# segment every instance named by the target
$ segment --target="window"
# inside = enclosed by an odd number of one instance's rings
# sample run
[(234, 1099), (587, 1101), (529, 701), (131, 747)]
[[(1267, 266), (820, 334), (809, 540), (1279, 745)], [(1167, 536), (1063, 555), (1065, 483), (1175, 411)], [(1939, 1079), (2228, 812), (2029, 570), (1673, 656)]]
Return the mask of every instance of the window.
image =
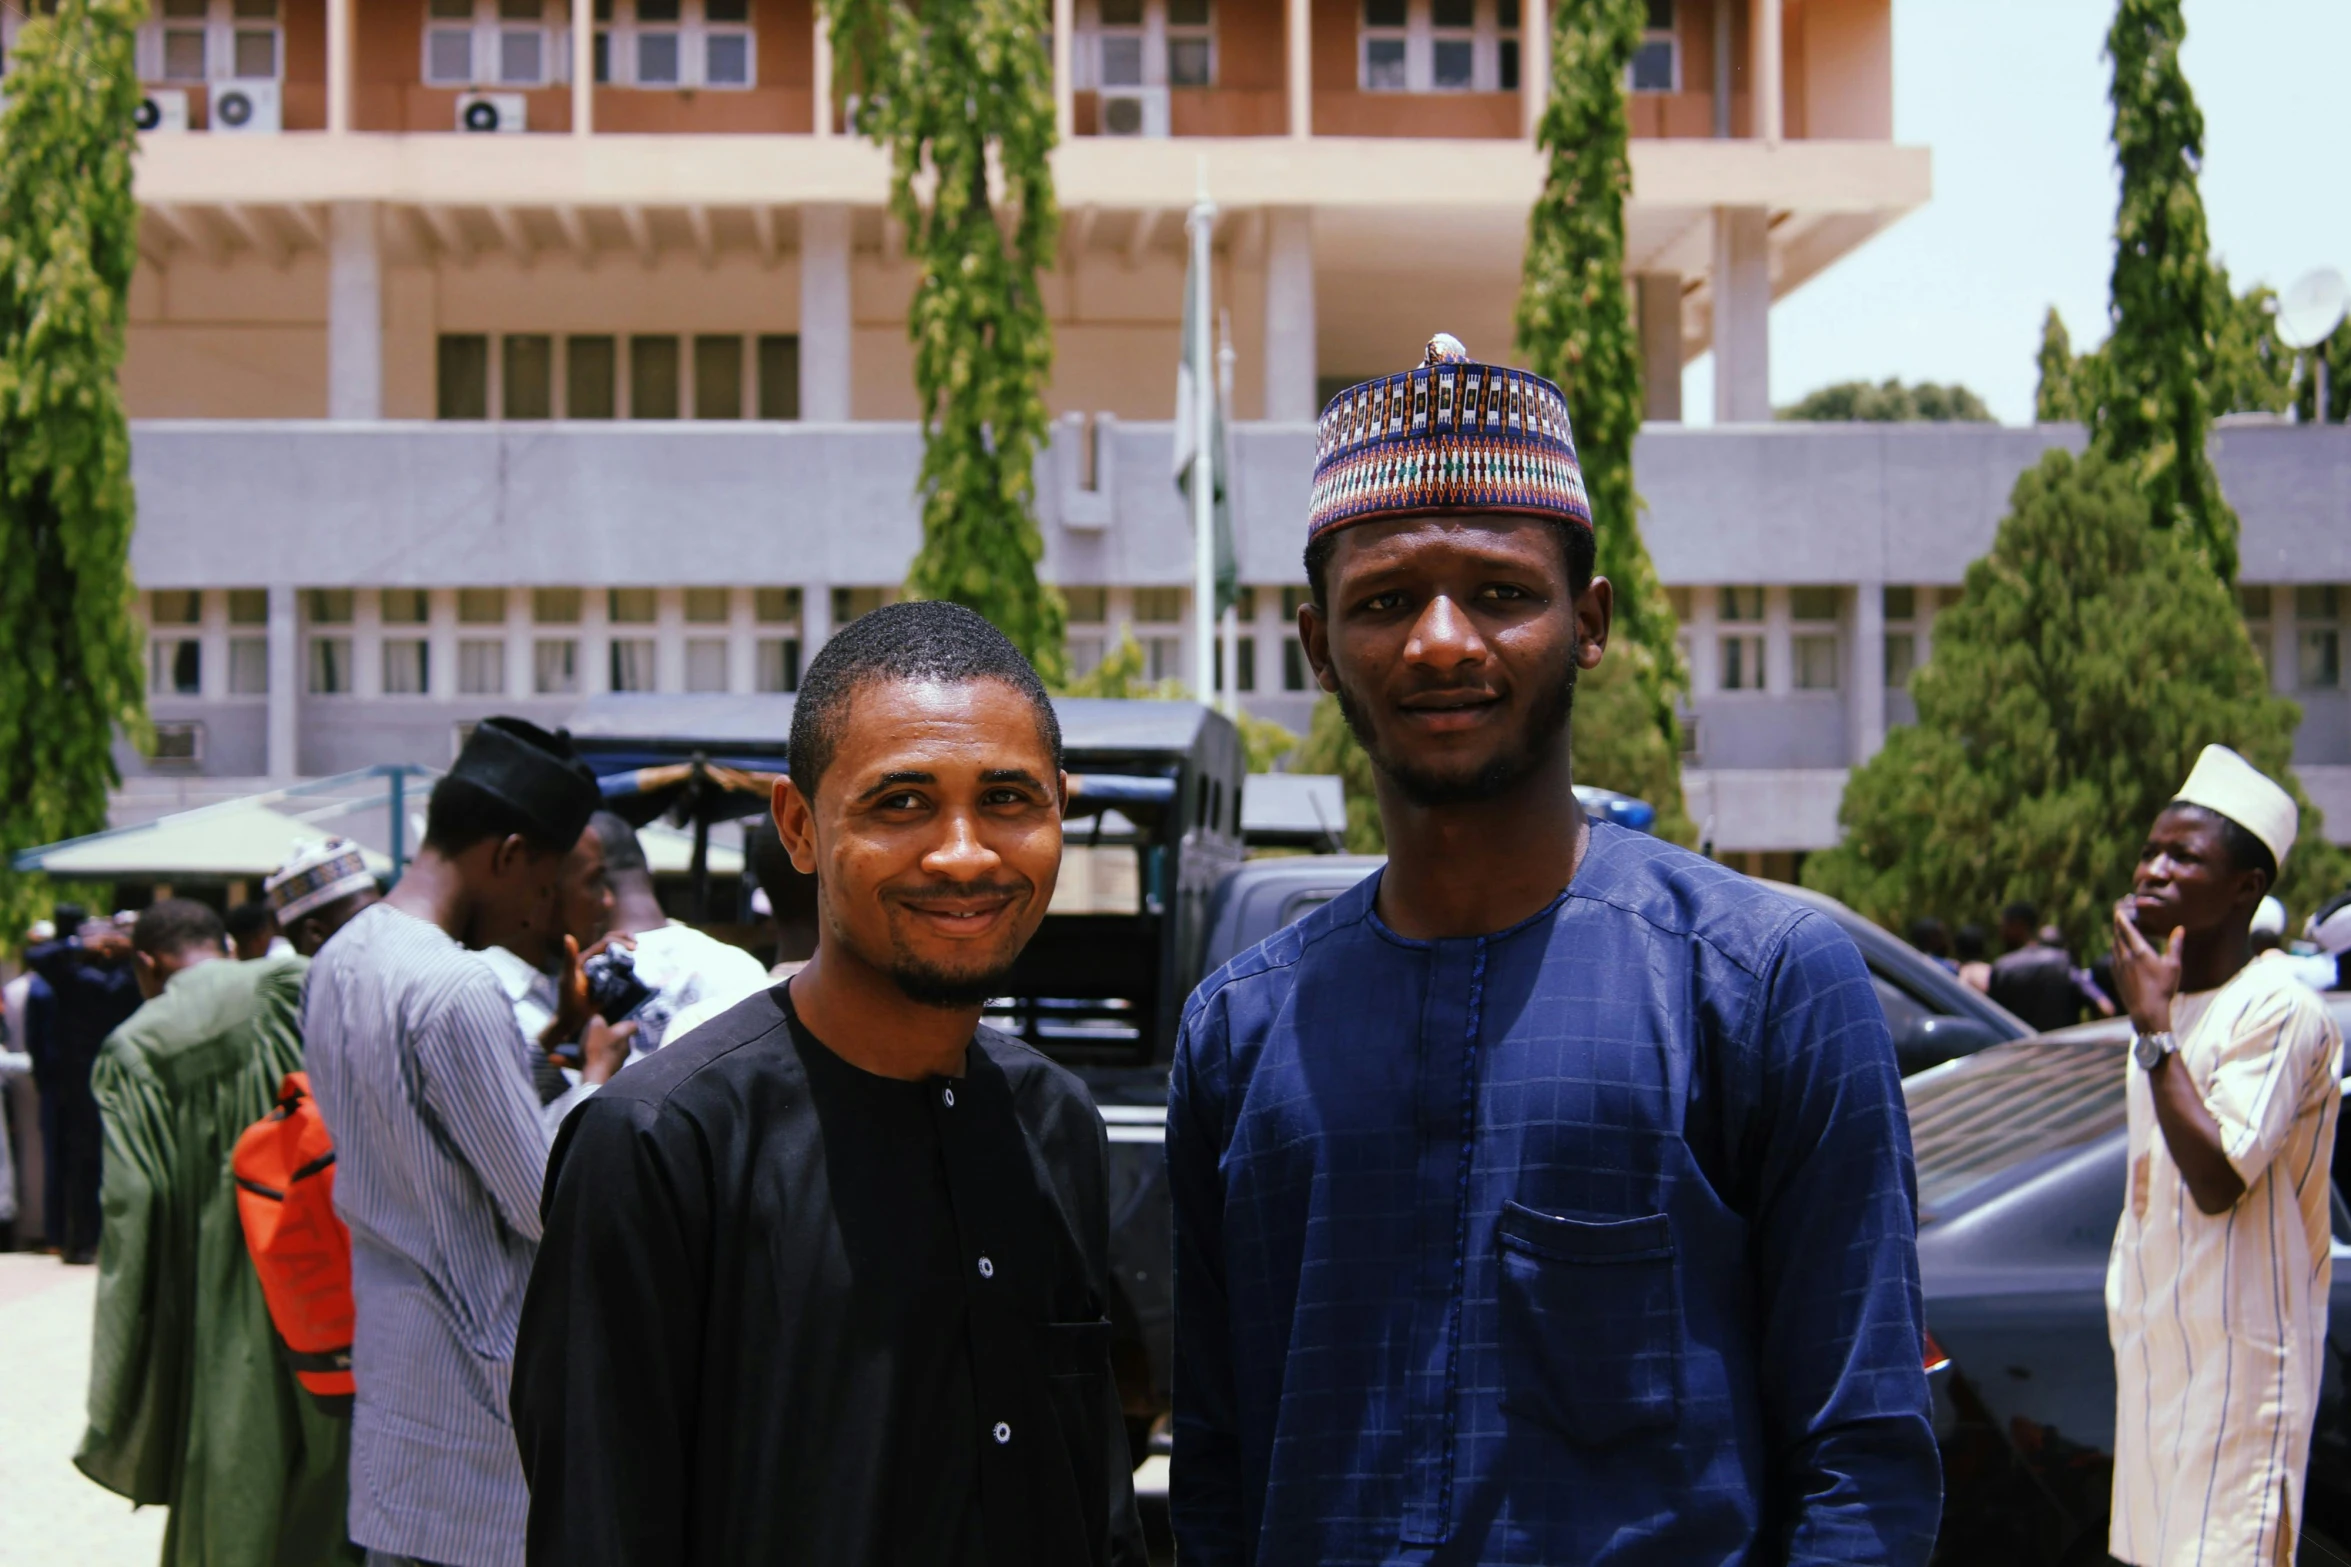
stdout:
[(1718, 590), (1718, 618), (1724, 622), (1747, 622), (1760, 623), (1764, 617), (1762, 588), (1749, 586), (1724, 586)]
[(769, 625), (796, 624), (801, 620), (801, 589), (786, 587), (764, 587), (753, 589), (754, 620)]
[(684, 590), (683, 598), (684, 618), (689, 624), (724, 625), (730, 618), (730, 590), (723, 587), (691, 587)]
[(385, 695), (424, 695), (429, 693), (430, 645), (426, 640), (414, 638), (385, 639), (382, 645), (383, 673), (383, 691)]
[(269, 684), (268, 643), (266, 637), (233, 637), (229, 644), (229, 693), (233, 696), (261, 696), (268, 694)]
[(1069, 586), (1062, 589), (1069, 620), (1074, 623), (1097, 625), (1107, 621), (1107, 590), (1100, 586)]
[(1145, 86), (1146, 23), (1144, 0), (1100, 0), (1098, 38), (1099, 84), (1106, 88)]
[(1145, 656), (1147, 679), (1154, 682), (1183, 679), (1187, 673), (1181, 657), (1181, 638), (1174, 636), (1154, 636), (1141, 638), (1141, 649)]
[(1431, 87), (1439, 91), (1466, 91), (1474, 86), (1476, 0), (1430, 0), (1432, 47)]
[(1092, 674), (1101, 665), (1106, 653), (1106, 639), (1100, 630), (1089, 632), (1073, 632), (1067, 638), (1065, 652), (1069, 675), (1074, 679), (1081, 679)]
[(651, 638), (616, 638), (609, 645), (610, 687), (611, 691), (627, 693), (650, 692), (656, 690), (656, 644)]
[(693, 417), (699, 420), (737, 420), (743, 416), (743, 342), (740, 337), (728, 335), (699, 335), (693, 341), (694, 398)]
[(791, 334), (768, 334), (757, 338), (758, 417), (763, 420), (796, 420), (800, 417), (799, 338)]
[(507, 617), (507, 590), (503, 588), (465, 588), (458, 591), (458, 621), (465, 625), (503, 625)]
[(1166, 0), (1167, 81), (1173, 87), (1207, 87), (1214, 83), (1214, 44), (1210, 0)]
[(885, 589), (874, 587), (851, 588), (837, 587), (832, 590), (833, 623), (836, 630), (889, 601)]
[(617, 417), (616, 386), (617, 345), (615, 337), (600, 335), (574, 335), (566, 340), (565, 392), (564, 416), (569, 419), (611, 419)]
[(177, 82), (200, 82), (219, 79), (272, 80), (280, 76), (281, 52), (278, 0), (163, 0), (158, 18), (141, 27), (137, 47), (141, 77)]
[(1408, 0), (1364, 0), (1362, 39), (1362, 88), (1367, 91), (1408, 91)]
[(740, 89), (755, 85), (756, 47), (748, 0), (596, 0), (595, 72), (598, 83), (653, 89), (695, 88)]
[(548, 18), (546, 0), (428, 0), (424, 53), (424, 78), (428, 85), (461, 87), (479, 85), (536, 87), (554, 80), (560, 23)]
[(1148, 623), (1179, 623), (1183, 620), (1184, 591), (1179, 588), (1137, 588), (1133, 595), (1133, 616), (1136, 621)]
[(1800, 622), (1835, 622), (1840, 612), (1838, 589), (1826, 586), (1801, 586), (1790, 589), (1791, 619)]
[(1888, 632), (1885, 638), (1883, 671), (1884, 683), (1888, 690), (1902, 690), (1907, 688), (1908, 681), (1917, 666), (1917, 639), (1914, 633), (1908, 631)]
[(582, 618), (582, 591), (576, 588), (537, 588), (532, 590), (532, 619), (538, 625), (577, 625)]
[(578, 693), (578, 643), (571, 639), (537, 639), (533, 647), (533, 690), (540, 695), (565, 695)]
[(1889, 586), (1882, 589), (1883, 618), (1889, 622), (1900, 622), (1913, 620), (1917, 612), (1917, 594), (1915, 588), (1908, 586)]
[(1290, 692), (1302, 692), (1308, 690), (1307, 669), (1302, 644), (1293, 636), (1283, 643), (1283, 689)]
[(2249, 639), (2262, 663), (2265, 675), (2274, 678), (2272, 663), (2274, 654), (2272, 621), (2274, 600), (2271, 588), (2266, 585), (2240, 585), (2237, 591), (2241, 612), (2245, 620)]
[(269, 603), (267, 589), (230, 589), (227, 594), (228, 620), (231, 625), (258, 626), (267, 624)]
[(1718, 637), (1720, 688), (1725, 691), (1757, 691), (1765, 689), (1764, 640), (1761, 636), (1727, 634)]
[(311, 589), (305, 594), (308, 619), (312, 624), (347, 625), (354, 620), (355, 598), (354, 589)]
[(1522, 24), (1519, 0), (1497, 0), (1497, 86), (1500, 91), (1517, 92), (1521, 85), (1521, 34)]
[(192, 637), (157, 636), (150, 641), (150, 689), (154, 694), (195, 696), (201, 693), (202, 642)]
[(311, 637), (309, 644), (308, 690), (310, 694), (324, 696), (349, 694), (352, 690), (352, 639), (342, 636)]
[(412, 588), (383, 589), (380, 596), (380, 617), (382, 622), (389, 625), (425, 625), (430, 617), (427, 590)]
[[(1237, 637), (1236, 690), (1241, 693), (1250, 693), (1256, 690), (1256, 639), (1248, 634)], [(1219, 636), (1214, 651), (1214, 676), (1216, 688), (1221, 691), (1225, 682), (1223, 639)]]
[(501, 342), (503, 379), (502, 390), (503, 417), (509, 420), (544, 420), (553, 417), (553, 338), (543, 334), (516, 334), (504, 336)]
[(2305, 690), (2334, 690), (2342, 685), (2340, 595), (2334, 585), (2298, 586), (2295, 591), (2298, 651), (2298, 684)]
[(796, 691), (799, 677), (800, 657), (800, 641), (796, 638), (763, 638), (756, 644), (756, 689), (763, 693), (780, 693)]
[(489, 345), (486, 334), (444, 334), (438, 339), (437, 364), (437, 416), (444, 420), (478, 420), (488, 418)]
[(150, 594), (150, 623), (156, 625), (195, 626), (201, 621), (202, 594), (200, 590), (156, 590)]
[(729, 689), (728, 672), (728, 644), (722, 638), (691, 638), (685, 643), (685, 689), (691, 693), (724, 693)]
[(458, 650), (458, 691), (465, 695), (504, 696), (507, 690), (506, 667), (506, 645), (503, 640), (470, 638), (459, 641)]
[(632, 336), (629, 342), (630, 402), (629, 414), (632, 419), (672, 420), (679, 417), (680, 364), (679, 339), (673, 336)]
[(1803, 634), (1792, 638), (1792, 655), (1796, 689), (1806, 691), (1835, 691), (1838, 687), (1838, 638), (1832, 634)]
[(1517, 32), (1520, 26), (1519, 0), (1361, 0), (1359, 85), (1369, 92), (1446, 92), (1516, 90), (1520, 72)]
[(1633, 92), (1672, 93), (1679, 90), (1680, 63), (1675, 32), (1675, 0), (1647, 0), (1646, 30), (1628, 69), (1628, 85)]
[(654, 623), (657, 618), (657, 597), (654, 589), (638, 587), (634, 588), (613, 588), (608, 591), (608, 618), (615, 624), (641, 625)]

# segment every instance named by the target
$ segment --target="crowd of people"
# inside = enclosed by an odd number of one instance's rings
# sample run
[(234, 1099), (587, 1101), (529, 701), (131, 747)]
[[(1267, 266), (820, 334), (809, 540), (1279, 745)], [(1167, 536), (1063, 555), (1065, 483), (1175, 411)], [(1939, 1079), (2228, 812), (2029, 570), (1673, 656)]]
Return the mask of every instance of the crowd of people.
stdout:
[[(382, 895), (354, 846), (319, 844), (268, 881), (274, 936), (178, 898), (35, 948), (58, 1059), (89, 1058), (86, 1119), (106, 1130), (100, 1302), (83, 1472), (132, 1499), (171, 1507), (166, 1563), (665, 1564), (763, 1561), (1076, 1567), (1145, 1559), (1112, 1346), (1107, 1132), (1079, 1076), (981, 1020), (1052, 901), (1067, 788), (1056, 710), (1032, 667), (984, 618), (948, 603), (902, 603), (852, 621), (808, 665), (771, 807), (782, 852), (814, 888), (814, 955), (780, 976), (663, 916), (637, 842), (564, 737), (508, 717), (483, 722), (432, 794), (417, 858)], [(1177, 1314), (1170, 1516), (1184, 1562), (1927, 1561), (1942, 1504), (1902, 1082), (1866, 966), (1832, 920), (1697, 855), (1585, 816), (1569, 788), (1574, 684), (1606, 655), (1612, 608), (1558, 388), (1435, 339), (1421, 368), (1345, 392), (1324, 415), (1307, 529), (1303, 651), (1373, 761), (1386, 867), (1210, 976), (1185, 1006), (1166, 1108)], [(2151, 827), (2133, 890), (2115, 906), (2111, 982), (2086, 977), (2020, 906), (1977, 982), (2017, 1004), (2129, 1014), (2130, 1187), (2108, 1287), (2119, 1396), (2111, 1549), (2130, 1563), (2289, 1560), (2320, 1372), (2340, 1036), (2312, 991), (2250, 937), (2298, 825), (2286, 792), (2216, 745)], [(306, 1274), (238, 1229), (332, 1169), (332, 1222), (311, 1227)], [(333, 1143), (271, 1182), (242, 1173), (259, 1127)], [(59, 1116), (63, 1193), (75, 1182), (84, 1124)]]

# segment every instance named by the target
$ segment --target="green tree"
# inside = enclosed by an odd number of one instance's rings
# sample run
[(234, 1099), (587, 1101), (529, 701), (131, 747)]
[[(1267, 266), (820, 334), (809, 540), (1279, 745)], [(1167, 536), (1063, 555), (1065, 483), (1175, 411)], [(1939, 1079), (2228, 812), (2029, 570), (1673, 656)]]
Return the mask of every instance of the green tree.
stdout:
[(2204, 123), (2178, 57), (2185, 33), (2180, 0), (2119, 0), (2106, 47), (2112, 66), (2113, 143), (2121, 179), (2109, 300), (2114, 328), (2103, 350), (2102, 389), (2091, 420), (2092, 439), (2104, 453), (2125, 467), (2149, 495), (2157, 527), (2179, 527), (2204, 553), (2223, 580), (2234, 581), (2238, 523), (2221, 490), (2206, 448), (2220, 348), (2233, 304), (2224, 275), (2213, 264), (2198, 183)]
[[(2300, 793), (2287, 770), (2299, 710), (2273, 693), (2231, 595), (2184, 530), (2159, 528), (2132, 469), (2093, 451), (2082, 459), (2054, 451), (2020, 477), (1991, 551), (1969, 568), (1963, 602), (1937, 617), (1932, 660), (1911, 679), (1919, 722), (1894, 730), (1882, 752), (1852, 775), (1841, 806), (1842, 843), (1807, 860), (1803, 879), (1890, 927), (1921, 914), (1984, 919), (2015, 897), (2037, 902), (2081, 950), (2104, 950), (2111, 902), (2128, 889), (2142, 836), (2208, 742), (2228, 744)], [(2318, 813), (2304, 799), (2300, 842), (2278, 890), (2303, 910), (2341, 884), (2345, 857), (2324, 842)]]
[(2303, 423), (2317, 422), (2314, 412), (2317, 376), (2313, 361), (2323, 360), (2326, 366), (2327, 404), (2323, 422), (2341, 423), (2351, 418), (2351, 318), (2347, 320), (2315, 349), (2307, 352), (2305, 372), (2293, 389), (2290, 404), (2295, 418)]
[(1644, 0), (1562, 0), (1553, 27), (1551, 92), (1537, 135), (1547, 161), (1546, 181), (1531, 214), (1515, 322), (1524, 362), (1565, 390), (1596, 531), (1597, 568), (1615, 587), (1615, 623), (1608, 660), (1584, 686), (1587, 704), (1575, 729), (1575, 767), (1579, 779), (1642, 797), (1658, 808), (1660, 833), (1687, 843), (1694, 838), (1681, 799), (1677, 707), (1686, 686), (1674, 615), (1641, 536), (1631, 461), (1643, 407), (1642, 369), (1624, 270), (1625, 204), (1630, 182), (1626, 75), (1647, 21)]
[[(1059, 223), (1048, 158), (1055, 136), (1047, 9), (1037, 0), (825, 0), (833, 46), (858, 90), (856, 128), (885, 146), (892, 159), (891, 213), (904, 228), (920, 273), (908, 314), (915, 380), (924, 422), (923, 543), (906, 580), (910, 596), (954, 600), (987, 615), (1049, 679), (1059, 674), (1064, 658), (1065, 609), (1057, 592), (1036, 577), (1044, 546), (1034, 512), (1034, 461), (1048, 431), (1043, 389), (1052, 364), (1052, 339), (1038, 275), (1052, 259)], [(1005, 214), (1000, 215), (991, 193), (991, 172), (1001, 185)]]
[(2077, 358), (2072, 352), (2070, 335), (2058, 310), (2052, 305), (2045, 314), (2040, 347), (2036, 355), (2037, 379), (2035, 398), (2035, 422), (2040, 423), (2082, 422), (2085, 418), (2084, 403), (2077, 393)]
[(1841, 382), (1815, 390), (1798, 402), (1775, 412), (1780, 420), (1831, 422), (1994, 422), (1990, 410), (1974, 392), (1959, 384), (1944, 385), (1928, 382), (1906, 384), (1895, 378), (1876, 385), (1865, 381)]
[(1307, 736), (1299, 743), (1294, 759), (1294, 771), (1311, 774), (1336, 775), (1341, 779), (1346, 808), (1345, 849), (1354, 854), (1384, 854), (1384, 831), (1378, 812), (1373, 764), (1347, 723), (1335, 696), (1325, 693), (1312, 710)]
[[(132, 192), (133, 116), (140, 96), (132, 45), (144, 11), (138, 0), (65, 0), (54, 16), (29, 22), (17, 35), (0, 118), (0, 556), (0, 639), (10, 654), (0, 675), (0, 852), (104, 828), (108, 790), (119, 781), (110, 750), (118, 733), (143, 741), (147, 733), (128, 558), (134, 514), (127, 427), (118, 389), (137, 217)], [(19, 931), (43, 891), (0, 857), (0, 930)]]
[[(1152, 681), (1145, 677), (1146, 658), (1130, 628), (1122, 628), (1121, 641), (1088, 673), (1062, 681), (1060, 693), (1071, 697), (1140, 700), (1190, 700), (1190, 689), (1183, 681), (1171, 679)], [(1299, 745), (1299, 737), (1279, 723), (1243, 712), (1233, 719), (1242, 741), (1246, 770), (1255, 773), (1278, 771)]]
[[(2211, 365), (2205, 389), (2210, 414), (2280, 412), (2309, 404), (2308, 390), (2296, 387), (2294, 354), (2276, 337), (2275, 294), (2265, 285), (2256, 285), (2241, 295), (2230, 293), (2226, 268), (2213, 268), (2226, 304), (2218, 313)], [(2106, 355), (2103, 347), (2074, 355), (2064, 321), (2052, 306), (2045, 319), (2042, 344), (2037, 356), (2036, 421), (2094, 423), (2105, 388)]]

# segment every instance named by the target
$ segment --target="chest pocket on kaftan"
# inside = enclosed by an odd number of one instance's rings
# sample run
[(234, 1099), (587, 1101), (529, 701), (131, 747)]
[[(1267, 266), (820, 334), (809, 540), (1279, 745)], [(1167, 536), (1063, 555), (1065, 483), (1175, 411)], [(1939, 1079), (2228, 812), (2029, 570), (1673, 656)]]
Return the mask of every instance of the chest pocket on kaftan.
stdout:
[(1505, 1412), (1542, 1422), (1579, 1444), (1602, 1444), (1677, 1423), (1681, 1377), (1679, 1287), (1670, 1221), (1660, 1214), (1607, 1223), (1544, 1214), (1508, 1201), (1499, 1219), (1499, 1302)]

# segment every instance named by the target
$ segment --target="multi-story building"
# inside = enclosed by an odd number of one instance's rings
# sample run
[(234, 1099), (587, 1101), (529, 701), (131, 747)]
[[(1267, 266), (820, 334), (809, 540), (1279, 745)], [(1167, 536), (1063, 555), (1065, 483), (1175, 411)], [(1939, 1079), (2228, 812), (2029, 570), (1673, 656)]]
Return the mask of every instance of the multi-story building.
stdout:
[[(584, 29), (560, 0), (158, 0), (139, 47), (149, 100), (136, 180), (143, 211), (127, 361), (159, 752), (130, 770), (206, 788), (387, 760), (441, 761), (459, 725), (508, 707), (558, 720), (578, 698), (614, 691), (786, 690), (829, 629), (891, 593), (914, 549), (918, 436), (905, 313), (916, 273), (886, 208), (887, 161), (845, 128), (840, 80), (808, 0), (598, 0)], [(1529, 133), (1547, 82), (1545, 0), (1053, 0), (1060, 255), (1045, 284), (1055, 331), (1055, 443), (1039, 468), (1048, 573), (1068, 596), (1078, 665), (1131, 629), (1158, 675), (1189, 671), (1189, 529), (1167, 473), (1188, 209), (1202, 185), (1218, 204), (1214, 283), (1234, 357), (1235, 501), (1248, 583), (1238, 675), (1253, 707), (1297, 724), (1310, 698), (1289, 633), (1314, 413), (1332, 386), (1411, 363), (1433, 329), (1506, 357), (1527, 212), (1544, 170)], [(1925, 653), (1934, 608), (1985, 544), (2012, 476), (2049, 432), (1737, 430), (1768, 417), (1769, 305), (1929, 196), (1929, 155), (1892, 143), (1891, 0), (1656, 0), (1631, 79), (1634, 131), (1628, 250), (1654, 422), (1637, 459), (1652, 549), (1683, 600), (1696, 679), (1692, 794), (1722, 850), (1782, 854), (1829, 842), (1841, 773), (1905, 717), (1900, 674)], [(2339, 525), (2279, 565), (2266, 626), (2302, 660), (2351, 572)], [(2346, 464), (2299, 446), (2292, 467), (2321, 489), (2287, 498), (2275, 525), (2295, 529), (2321, 495), (2339, 512)], [(1678, 430), (1682, 364), (1713, 349), (1717, 430)], [(2312, 719), (2313, 764), (2351, 763), (2351, 733)], [(2271, 514), (2246, 503), (2250, 577)]]

